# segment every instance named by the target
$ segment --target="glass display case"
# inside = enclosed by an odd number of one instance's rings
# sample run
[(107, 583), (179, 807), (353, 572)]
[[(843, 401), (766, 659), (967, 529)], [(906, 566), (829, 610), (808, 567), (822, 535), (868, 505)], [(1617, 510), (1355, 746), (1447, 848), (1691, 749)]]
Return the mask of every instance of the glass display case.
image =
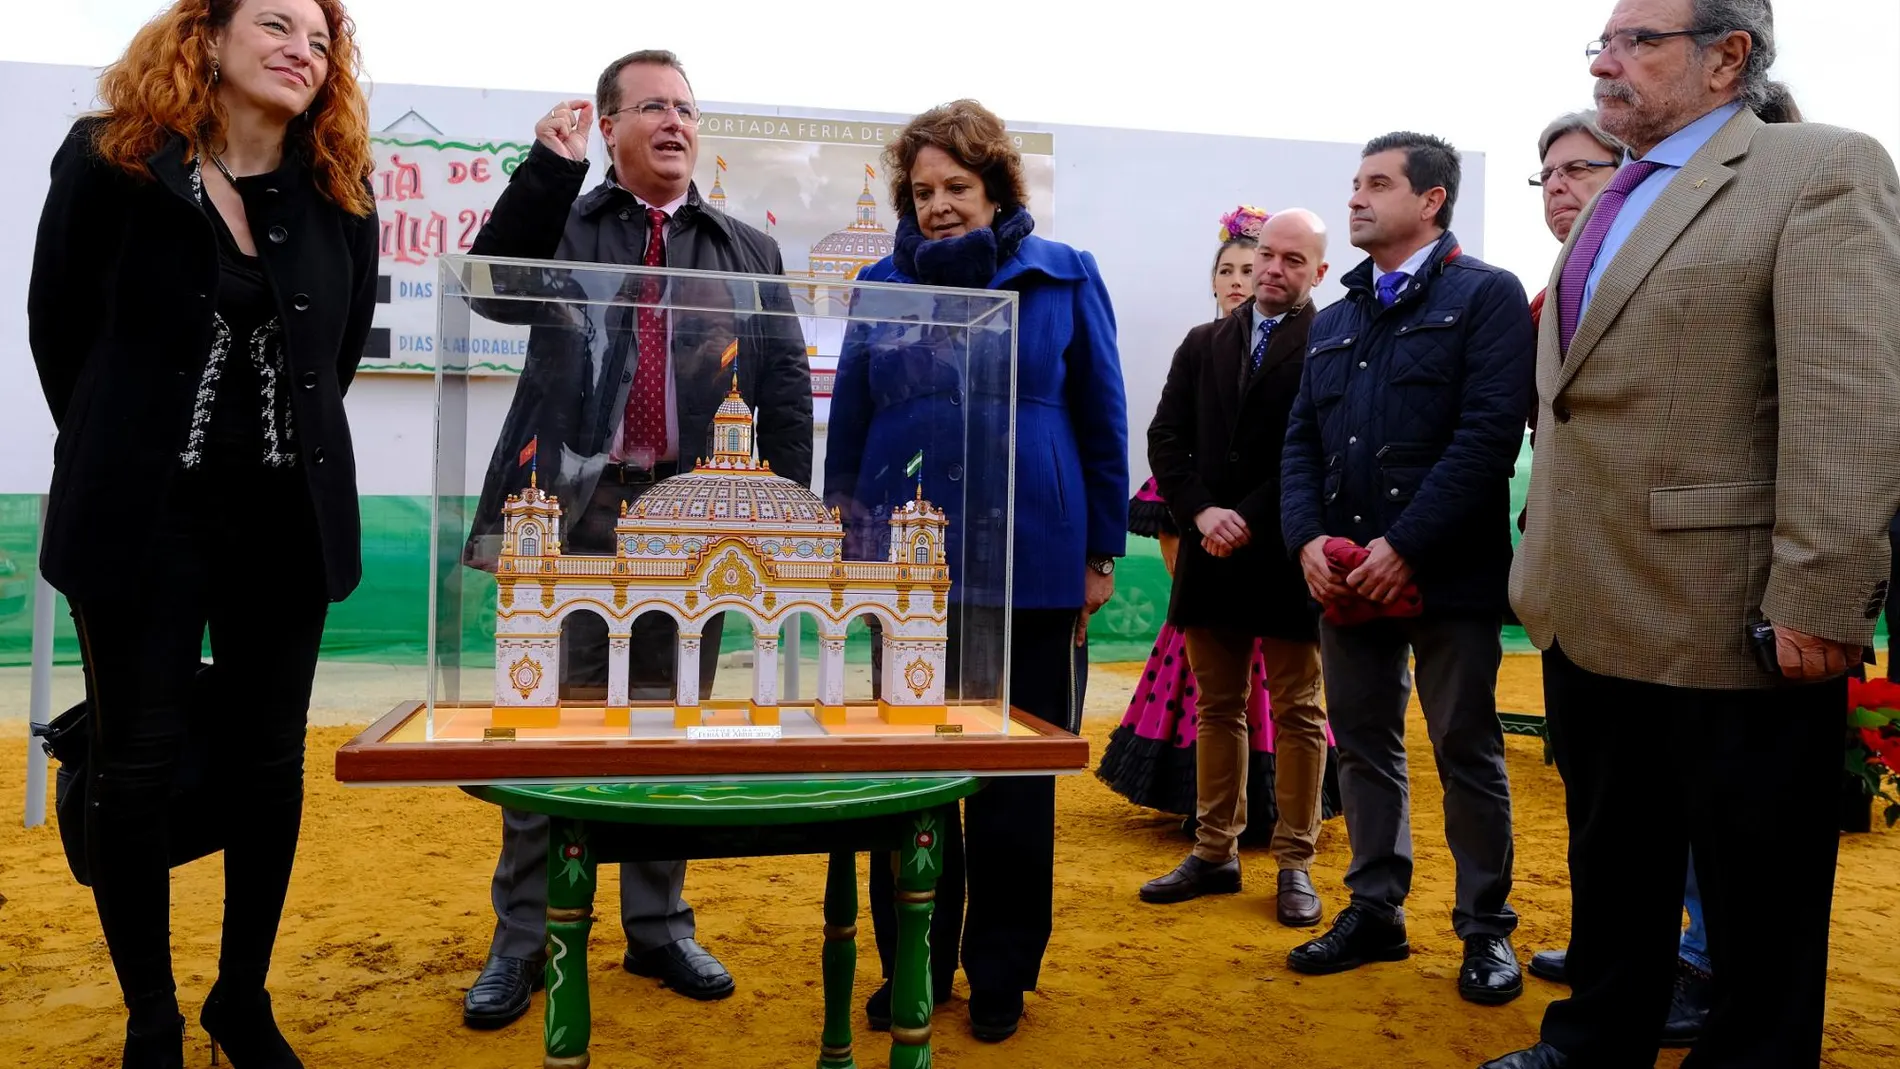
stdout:
[[(442, 258), (436, 384), (429, 692), (411, 733), (425, 741), (623, 739), (656, 741), (1001, 736), (1009, 734), (1008, 674), (1016, 295), (1000, 292), (454, 256)], [(813, 396), (812, 358), (836, 356), (829, 396)], [(522, 362), (519, 376), (492, 374), (483, 358), (499, 352)]]

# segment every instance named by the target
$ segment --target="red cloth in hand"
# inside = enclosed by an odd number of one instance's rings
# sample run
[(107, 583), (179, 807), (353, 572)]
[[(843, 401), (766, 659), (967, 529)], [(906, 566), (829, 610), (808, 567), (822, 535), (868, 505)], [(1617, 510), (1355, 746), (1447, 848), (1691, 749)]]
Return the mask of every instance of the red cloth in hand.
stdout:
[[(1335, 626), (1354, 626), (1382, 618), (1416, 617), (1422, 613), (1422, 600), (1415, 582), (1407, 582), (1397, 600), (1389, 605), (1374, 602), (1354, 592), (1345, 597), (1322, 602), (1324, 620)], [(1369, 550), (1344, 538), (1334, 537), (1327, 540), (1323, 549), (1332, 571), (1341, 583), (1370, 557)]]

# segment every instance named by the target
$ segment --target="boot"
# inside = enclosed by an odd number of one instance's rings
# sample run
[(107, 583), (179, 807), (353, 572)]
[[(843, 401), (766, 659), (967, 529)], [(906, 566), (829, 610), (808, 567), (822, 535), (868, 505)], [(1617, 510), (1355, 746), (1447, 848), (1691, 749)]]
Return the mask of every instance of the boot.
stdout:
[(201, 1012), (201, 1023), (211, 1038), (212, 1064), (217, 1066), (221, 1049), (228, 1057), (233, 1069), (304, 1069), (303, 1064), (286, 1041), (274, 1020), (268, 994), (261, 987), (240, 994), (228, 992), (215, 985)]

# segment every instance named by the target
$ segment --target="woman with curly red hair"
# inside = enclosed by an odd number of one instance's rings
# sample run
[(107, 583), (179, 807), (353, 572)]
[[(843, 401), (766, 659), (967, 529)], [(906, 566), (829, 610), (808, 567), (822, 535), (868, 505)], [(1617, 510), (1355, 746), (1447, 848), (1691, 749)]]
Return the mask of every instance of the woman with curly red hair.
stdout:
[[(372, 160), (350, 20), (336, 0), (181, 0), (142, 29), (98, 85), (104, 111), (80, 119), (56, 154), (36, 243), (28, 303), (30, 347), (58, 433), (41, 568), (71, 602), (86, 671), (90, 745), (86, 856), (104, 934), (129, 1012), (124, 1066), (182, 1066), (182, 1027), (169, 958), (169, 796), (187, 729), (214, 739), (210, 758), (227, 803), (211, 816), (225, 853), (225, 910), (219, 973), (200, 1020), (237, 1069), (300, 1066), (273, 1019), (265, 984), (300, 830), (305, 721), (327, 604), (350, 593), (361, 575), (354, 455), (342, 399), (363, 350), (375, 304), (380, 229), (368, 180)], [(193, 686), (207, 629), (216, 665), (216, 701), (200, 702)]]

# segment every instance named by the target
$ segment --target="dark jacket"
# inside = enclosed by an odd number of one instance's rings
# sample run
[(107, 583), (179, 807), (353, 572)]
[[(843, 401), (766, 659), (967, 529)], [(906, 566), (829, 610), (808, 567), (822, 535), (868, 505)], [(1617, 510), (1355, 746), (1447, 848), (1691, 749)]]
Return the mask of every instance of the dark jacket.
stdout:
[[(1018, 292), (1014, 420), (1013, 607), (1069, 609), (1081, 607), (1087, 556), (1120, 557), (1125, 551), (1129, 496), (1125, 400), (1112, 308), (1094, 259), (1088, 252), (1029, 235), (1001, 265), (986, 288)], [(1008, 440), (1007, 380), (984, 381), (985, 369), (1009, 367), (1007, 352), (987, 358), (975, 349), (998, 339), (991, 331), (938, 332), (894, 321), (854, 323), (841, 353), (829, 418), (825, 488), (827, 499), (870, 519), (872, 533), (888, 523), (889, 508), (913, 498), (919, 479), (905, 475), (906, 464), (920, 449), (926, 454), (921, 479), (925, 498), (944, 507), (950, 524), (946, 548), (954, 567), (970, 553), (970, 567), (953, 576), (953, 598), (965, 603), (1000, 604), (1001, 540), (989, 536), (1011, 502), (1006, 469), (965, 473), (965, 458)], [(914, 283), (889, 257), (861, 271), (859, 281)], [(875, 289), (859, 293), (861, 315), (878, 302)]]
[(1512, 274), (1459, 253), (1455, 237), (1447, 232), (1390, 309), (1382, 308), (1373, 291), (1374, 265), (1368, 259), (1344, 278), (1348, 296), (1321, 312), (1311, 329), (1300, 392), (1291, 414), (1283, 463), (1282, 516), (1287, 549), (1293, 556), (1314, 537), (1343, 536), (1362, 546), (1381, 536), (1414, 570), (1426, 613), (1502, 614), (1511, 559), (1509, 485), (1532, 395), (1535, 341), (1524, 290)]
[[(51, 163), (51, 184), (38, 229), (28, 297), (29, 343), (46, 398), (58, 430), (41, 563), (49, 582), (75, 600), (123, 593), (145, 566), (151, 550), (138, 525), (165, 501), (189, 432), (197, 386), (210, 351), (220, 274), (215, 227), (197, 198), (183, 140), (169, 142), (148, 160), (154, 180), (141, 180), (98, 158), (91, 146), (98, 118), (77, 122)], [(300, 463), (310, 489), (322, 551), (327, 596), (338, 601), (353, 591), (361, 576), (360, 529), (353, 450), (343, 400), (362, 353), (375, 307), (380, 229), (376, 215), (357, 217), (323, 197), (294, 156), (286, 156), (281, 184), (245, 200), (246, 213), (282, 324)]]
[[(1159, 488), (1182, 533), (1168, 618), (1178, 626), (1223, 628), (1280, 639), (1310, 642), (1317, 637), (1315, 617), (1300, 567), (1284, 553), (1280, 519), (1281, 459), (1289, 414), (1298, 392), (1309, 330), (1316, 315), (1310, 303), (1288, 314), (1274, 330), (1259, 372), (1252, 372), (1253, 306), (1250, 302), (1223, 319), (1193, 327), (1175, 354), (1148, 437), (1148, 457)], [(1212, 505), (1239, 511), (1250, 531), (1250, 543), (1227, 558), (1215, 558), (1203, 548), (1194, 517)]]
[[(528, 484), (529, 468), (519, 460), (529, 441), (535, 441), (540, 485), (562, 500), (570, 529), (590, 500), (606, 456), (621, 428), (628, 394), (638, 362), (633, 309), (604, 304), (629, 276), (585, 270), (580, 264), (639, 265), (648, 241), (648, 218), (631, 193), (609, 179), (582, 196), (588, 161), (567, 161), (538, 143), (515, 172), (473, 244), (471, 255), (564, 261), (573, 266), (493, 271), (495, 290), (522, 297), (592, 300), (588, 305), (498, 301), (477, 303), (476, 313), (495, 319), (532, 323), (527, 358), (488, 468), (464, 560), (488, 568), (498, 554), (502, 502)], [(756, 435), (761, 457), (779, 475), (809, 485), (812, 466), (812, 407), (809, 362), (788, 287), (774, 282), (675, 278), (668, 303), (696, 306), (670, 315), (680, 467), (711, 454), (708, 437), (713, 415), (732, 384), (735, 366), (741, 393), (757, 413)], [(666, 267), (759, 275), (783, 275), (781, 252), (773, 238), (706, 205), (694, 186), (668, 227)], [(721, 364), (722, 353), (737, 340), (737, 362)], [(779, 314), (745, 313), (756, 306)]]

